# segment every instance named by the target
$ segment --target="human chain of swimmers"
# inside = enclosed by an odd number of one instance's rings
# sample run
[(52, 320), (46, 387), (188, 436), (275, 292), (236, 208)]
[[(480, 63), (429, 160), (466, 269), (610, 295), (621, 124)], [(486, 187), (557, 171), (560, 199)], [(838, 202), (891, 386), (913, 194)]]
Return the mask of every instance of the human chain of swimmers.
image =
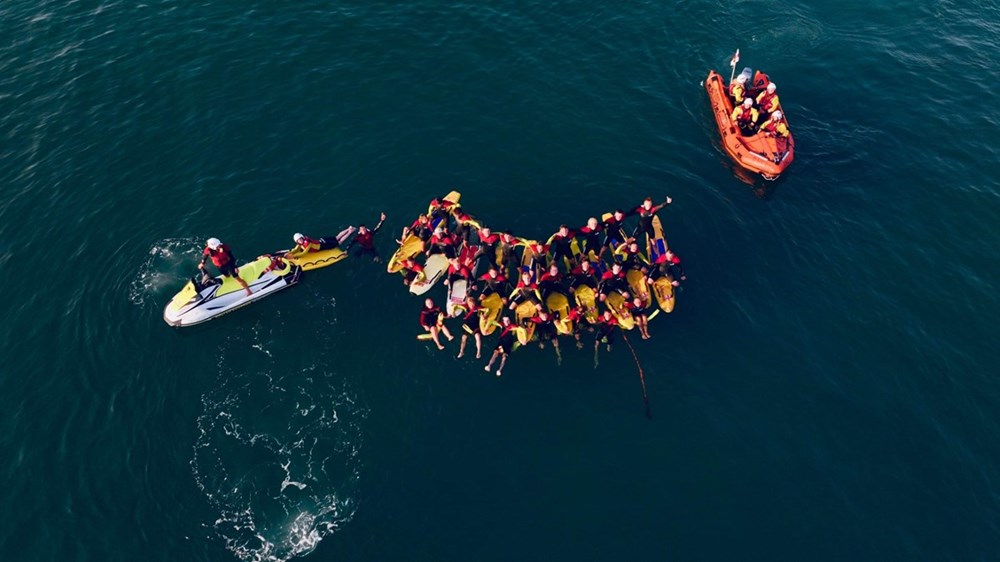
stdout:
[[(669, 197), (657, 205), (650, 197), (633, 209), (589, 218), (585, 225), (575, 229), (563, 224), (544, 244), (515, 236), (509, 231), (498, 233), (463, 210), (457, 192), (453, 196), (432, 200), (429, 209), (402, 231), (399, 248), (389, 262), (388, 271), (401, 273), (414, 294), (423, 294), (443, 276), (449, 295), (444, 310), (427, 297), (418, 319), (425, 333), (420, 339), (430, 339), (441, 350), (445, 349), (439, 335), (454, 339), (445, 321), (450, 318), (460, 318), (463, 331), (457, 356), (462, 358), (470, 335), (476, 342), (476, 359), (482, 358), (482, 338), (499, 330), (499, 340), (484, 370), (490, 372), (497, 359), (501, 359), (495, 375), (501, 376), (509, 355), (519, 346), (536, 340), (540, 348), (551, 342), (560, 362), (559, 336), (572, 337), (582, 349), (581, 331), (593, 332), (595, 355), (601, 342), (610, 350), (617, 331), (638, 328), (643, 339), (649, 339), (648, 321), (660, 313), (674, 310), (675, 290), (686, 278), (679, 257), (668, 248), (657, 212), (672, 202)], [(639, 220), (630, 234), (624, 221), (634, 215)]]

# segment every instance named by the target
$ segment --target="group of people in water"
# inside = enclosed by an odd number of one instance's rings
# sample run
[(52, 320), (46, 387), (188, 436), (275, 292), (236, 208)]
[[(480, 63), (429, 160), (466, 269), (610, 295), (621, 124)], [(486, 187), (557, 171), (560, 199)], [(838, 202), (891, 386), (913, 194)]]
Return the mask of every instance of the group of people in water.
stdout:
[[(658, 204), (648, 197), (637, 207), (590, 218), (578, 229), (563, 225), (544, 243), (515, 236), (509, 231), (498, 233), (464, 211), (458, 200), (433, 199), (427, 212), (403, 230), (400, 246), (389, 263), (389, 270), (401, 273), (407, 286), (423, 286), (422, 294), (441, 277), (448, 288), (448, 303), (444, 309), (427, 297), (419, 316), (420, 325), (439, 350), (446, 349), (440, 338), (455, 339), (446, 322), (453, 318), (462, 324), (458, 358), (464, 357), (469, 338), (475, 341), (477, 360), (482, 358), (483, 337), (498, 332), (498, 341), (484, 369), (489, 373), (499, 359), (496, 375), (501, 376), (509, 355), (519, 346), (535, 341), (541, 349), (550, 343), (561, 361), (560, 337), (573, 338), (578, 348), (584, 348), (583, 333), (592, 333), (595, 354), (603, 342), (610, 352), (618, 330), (637, 328), (643, 339), (650, 339), (648, 321), (662, 310), (672, 311), (675, 290), (686, 277), (679, 257), (667, 247), (657, 213), (673, 201), (668, 197)], [(363, 224), (343, 230), (335, 236), (315, 238), (296, 232), (292, 249), (259, 257), (271, 260), (265, 271), (288, 271), (288, 260), (338, 248), (362, 256), (381, 261), (373, 239), (386, 219), (385, 213), (371, 230)], [(217, 237), (208, 239), (198, 268), (204, 273), (200, 284), (222, 283), (208, 275), (206, 264), (210, 261), (222, 276), (236, 280), (249, 297), (253, 295), (247, 281), (241, 278), (233, 251)], [(437, 260), (433, 278), (427, 278), (431, 260)], [(637, 219), (630, 233), (626, 222), (631, 216)]]
[[(651, 288), (656, 282), (669, 284), (666, 299), (673, 299), (674, 290), (686, 277), (679, 258), (661, 242), (662, 251), (651, 261), (655, 214), (673, 201), (669, 197), (657, 205), (649, 197), (634, 209), (589, 218), (585, 225), (575, 229), (563, 224), (544, 244), (513, 235), (510, 231), (498, 233), (464, 211), (458, 202), (441, 199), (432, 200), (429, 211), (403, 230), (395, 260), (406, 285), (430, 283), (425, 267), (436, 253), (447, 259), (447, 270), (442, 273), (451, 305), (443, 308), (427, 297), (419, 316), (420, 325), (439, 350), (444, 350), (441, 334), (450, 341), (456, 338), (446, 324), (451, 317), (460, 321), (463, 329), (457, 357), (463, 357), (470, 336), (475, 340), (477, 360), (482, 358), (483, 336), (498, 331), (499, 339), (484, 369), (489, 373), (499, 358), (496, 376), (501, 376), (509, 356), (519, 345), (535, 339), (540, 349), (550, 342), (560, 359), (559, 336), (573, 337), (578, 348), (583, 348), (582, 332), (592, 332), (595, 352), (603, 342), (609, 351), (619, 329), (638, 328), (643, 339), (649, 339), (648, 320), (658, 312)], [(455, 299), (454, 286), (464, 281), (464, 298)], [(629, 216), (639, 219), (630, 233), (625, 223)], [(646, 236), (645, 253), (640, 249), (640, 237)], [(410, 241), (420, 239), (414, 248)]]
[(748, 77), (742, 74), (729, 84), (729, 94), (734, 106), (731, 116), (731, 120), (736, 123), (744, 137), (759, 133), (780, 139), (786, 139), (789, 135), (789, 129), (780, 106), (780, 101), (776, 91), (776, 83), (770, 82), (759, 91), (748, 91), (747, 85)]

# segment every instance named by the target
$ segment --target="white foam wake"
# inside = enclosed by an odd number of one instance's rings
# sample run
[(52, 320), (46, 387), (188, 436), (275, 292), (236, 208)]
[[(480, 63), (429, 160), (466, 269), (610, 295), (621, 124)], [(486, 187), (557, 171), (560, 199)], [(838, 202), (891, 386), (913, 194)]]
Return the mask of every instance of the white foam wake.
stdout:
[(191, 463), (196, 482), (220, 516), (211, 524), (235, 555), (245, 561), (282, 561), (311, 552), (323, 538), (351, 519), (356, 509), (357, 486), (360, 475), (361, 422), (366, 414), (331, 368), (319, 364), (295, 365), (274, 358), (287, 355), (287, 350), (279, 350), (280, 343), (263, 342), (259, 329), (253, 329), (250, 338), (255, 341), (234, 343), (238, 336), (231, 337), (220, 356), (219, 388), (202, 397), (203, 411), (198, 420), (199, 434)]

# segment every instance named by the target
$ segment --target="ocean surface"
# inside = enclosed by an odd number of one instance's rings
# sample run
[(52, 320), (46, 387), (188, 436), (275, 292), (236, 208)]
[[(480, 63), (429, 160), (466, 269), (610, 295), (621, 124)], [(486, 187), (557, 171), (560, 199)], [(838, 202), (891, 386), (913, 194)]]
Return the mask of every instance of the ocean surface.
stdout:
[[(0, 5), (0, 335), (0, 561), (665, 560), (1000, 560), (1000, 291), (999, 6), (996, 1), (751, 1), (617, 2), (125, 1), (4, 0)], [(645, 418), (636, 360), (622, 342), (610, 353), (567, 349), (559, 366), (551, 349), (515, 351), (501, 379), (483, 372), (482, 363), (415, 340), (420, 302), (380, 265), (357, 259), (306, 274), (300, 285), (201, 327), (176, 330), (162, 322), (162, 308), (192, 273), (205, 238), (219, 236), (243, 259), (288, 246), (296, 230), (320, 237), (388, 213), (377, 243), (382, 255), (430, 198), (461, 190), (465, 209), (494, 227), (537, 239), (606, 211), (669, 195), (675, 203), (661, 213), (670, 245), (683, 257), (688, 277), (674, 312), (651, 321), (652, 340), (629, 338), (645, 376), (653, 419)], [(745, 182), (721, 150), (702, 81), (712, 67), (724, 73), (737, 46), (744, 65), (762, 69), (774, 79), (797, 141), (795, 164), (777, 183)]]

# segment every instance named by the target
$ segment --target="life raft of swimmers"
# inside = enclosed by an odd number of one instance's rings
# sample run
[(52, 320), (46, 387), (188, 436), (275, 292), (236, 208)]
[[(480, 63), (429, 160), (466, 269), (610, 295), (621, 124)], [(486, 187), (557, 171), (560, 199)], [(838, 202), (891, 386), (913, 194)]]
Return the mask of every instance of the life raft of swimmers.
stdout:
[[(574, 338), (577, 347), (583, 349), (582, 332), (593, 332), (595, 355), (602, 342), (610, 352), (617, 331), (638, 328), (643, 339), (649, 339), (648, 321), (660, 313), (674, 310), (675, 290), (686, 277), (679, 257), (668, 248), (657, 212), (672, 202), (669, 197), (657, 205), (648, 197), (639, 206), (591, 218), (579, 229), (562, 225), (544, 244), (505, 232), (497, 233), (463, 210), (458, 192), (452, 192), (448, 197), (432, 200), (427, 212), (403, 230), (399, 248), (388, 262), (389, 273), (400, 272), (413, 293), (424, 294), (440, 277), (448, 288), (448, 300), (443, 310), (432, 298), (426, 298), (418, 320), (425, 333), (418, 338), (432, 340), (439, 350), (445, 349), (440, 338), (455, 339), (445, 321), (450, 318), (460, 319), (463, 331), (457, 356), (462, 358), (470, 335), (476, 342), (476, 359), (482, 358), (482, 338), (498, 331), (499, 339), (485, 369), (488, 373), (499, 358), (496, 375), (500, 377), (510, 354), (519, 346), (536, 340), (540, 349), (551, 343), (560, 361), (559, 337)], [(638, 219), (630, 234), (626, 221), (631, 216)]]

